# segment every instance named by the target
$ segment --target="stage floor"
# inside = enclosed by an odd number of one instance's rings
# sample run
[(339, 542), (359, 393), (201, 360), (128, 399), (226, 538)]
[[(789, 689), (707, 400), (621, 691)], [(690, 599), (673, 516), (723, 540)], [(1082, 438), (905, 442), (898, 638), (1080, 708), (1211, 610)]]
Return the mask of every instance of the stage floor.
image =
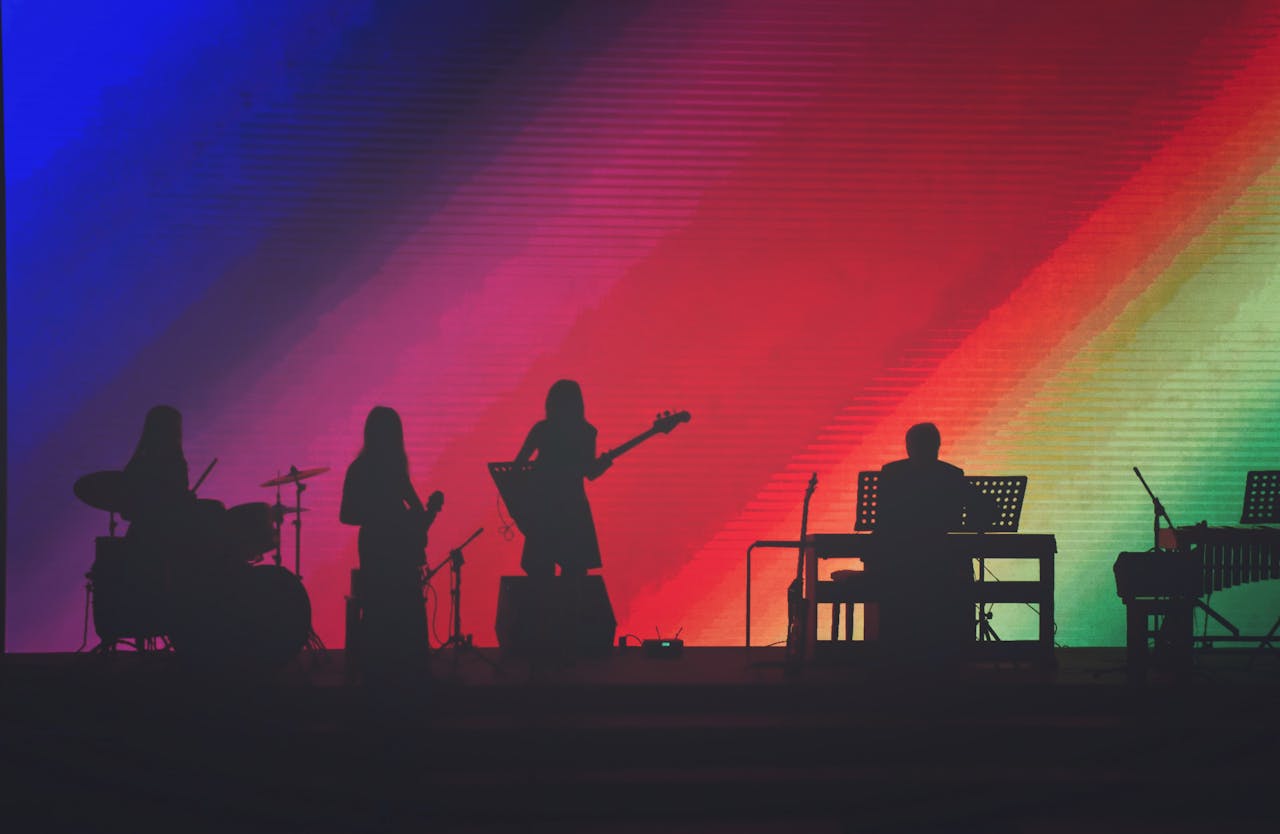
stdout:
[(182, 668), (175, 656), (6, 655), (2, 738), (9, 811), (75, 830), (132, 829), (137, 821), (221, 830), (409, 830), (512, 831), (548, 827), (571, 831), (1108, 831), (1273, 830), (1279, 817), (1273, 794), (1280, 766), (1280, 656), (1221, 652), (1198, 656), (1196, 674), (1182, 681), (1153, 678), (1142, 688), (1127, 683), (1121, 649), (1059, 649), (1057, 668), (978, 664), (946, 677), (859, 663), (816, 663), (788, 676), (781, 649), (688, 648), (679, 659), (655, 659), (634, 648), (568, 664), (534, 666), (492, 651), (435, 658), (435, 680), (425, 691), (380, 693), (348, 680), (342, 651), (307, 654), (270, 681), (238, 681)]

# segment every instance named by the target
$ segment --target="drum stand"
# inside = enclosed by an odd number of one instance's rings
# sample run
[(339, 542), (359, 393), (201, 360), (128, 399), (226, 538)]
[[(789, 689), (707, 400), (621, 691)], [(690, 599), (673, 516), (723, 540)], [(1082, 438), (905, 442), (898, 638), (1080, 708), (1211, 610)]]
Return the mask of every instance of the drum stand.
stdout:
[(272, 516), (276, 532), (276, 540), (277, 546), (275, 549), (274, 560), (275, 566), (280, 566), (282, 562), (282, 538), (281, 533), (285, 512), (285, 508), (281, 500), (281, 493), (280, 484), (276, 483), (276, 501), (272, 508)]
[[(300, 568), (301, 556), (302, 526), (302, 511), (301, 498), (303, 491), (307, 488), (305, 483), (300, 479), (294, 482), (296, 492), (295, 509), (295, 516), (292, 522), (295, 532), (295, 574), (299, 580), (303, 579)], [(298, 471), (297, 466), (290, 466), (290, 474), (296, 475)]]
[(463, 634), (461, 620), (461, 602), (463, 554), (463, 548), (484, 531), (482, 527), (474, 533), (460, 546), (450, 551), (449, 555), (434, 567), (428, 566), (423, 578), (424, 585), (429, 583), (434, 576), (448, 564), (450, 568), (450, 602), (452, 613), (449, 637), (436, 651), (449, 647), (453, 647), (452, 664), (453, 674), (456, 678), (460, 657), (464, 651), (486, 663), (495, 672), (500, 671), (498, 665), (478, 651), (473, 644), (471, 634)]

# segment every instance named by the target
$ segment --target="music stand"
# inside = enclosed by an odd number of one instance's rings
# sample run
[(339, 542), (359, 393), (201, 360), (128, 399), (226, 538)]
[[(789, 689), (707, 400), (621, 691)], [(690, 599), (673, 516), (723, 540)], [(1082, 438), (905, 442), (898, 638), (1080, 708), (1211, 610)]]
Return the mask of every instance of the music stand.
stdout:
[(1241, 520), (1241, 524), (1273, 524), (1280, 523), (1280, 469), (1266, 471), (1251, 471), (1247, 473)]
[[(1247, 472), (1245, 491), (1242, 508), (1241, 523), (1257, 525), (1280, 523), (1280, 470), (1260, 470)], [(1276, 652), (1277, 648), (1274, 642), (1280, 629), (1280, 615), (1256, 647), (1250, 662), (1251, 666), (1258, 652), (1267, 647)]]
[[(1017, 532), (1027, 484), (1027, 476), (966, 476), (970, 487), (993, 501), (997, 509), (997, 516), (989, 529), (998, 532)], [(1001, 640), (991, 624), (994, 612), (987, 610), (985, 601), (980, 601), (977, 617), (978, 642), (989, 642)], [(985, 556), (979, 555), (977, 560), (979, 571), (978, 583), (984, 583), (988, 572), (985, 563)], [(973, 532), (969, 522), (967, 507), (962, 513), (962, 529)]]
[(541, 513), (536, 464), (529, 462), (522, 463), (510, 462), (490, 462), (487, 467), (512, 520), (521, 531), (527, 535), (529, 524), (539, 518)]
[(879, 497), (878, 492), (880, 471), (863, 471), (858, 473), (857, 515), (855, 525), (855, 532), (874, 531), (876, 527)]

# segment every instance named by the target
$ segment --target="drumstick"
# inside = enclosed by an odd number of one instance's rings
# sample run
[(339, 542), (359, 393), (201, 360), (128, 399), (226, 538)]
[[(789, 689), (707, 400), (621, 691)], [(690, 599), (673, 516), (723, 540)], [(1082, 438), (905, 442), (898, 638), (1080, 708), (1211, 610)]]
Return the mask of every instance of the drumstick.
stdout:
[(204, 471), (194, 486), (191, 488), (191, 492), (194, 494), (210, 473), (219, 460), (215, 457)]

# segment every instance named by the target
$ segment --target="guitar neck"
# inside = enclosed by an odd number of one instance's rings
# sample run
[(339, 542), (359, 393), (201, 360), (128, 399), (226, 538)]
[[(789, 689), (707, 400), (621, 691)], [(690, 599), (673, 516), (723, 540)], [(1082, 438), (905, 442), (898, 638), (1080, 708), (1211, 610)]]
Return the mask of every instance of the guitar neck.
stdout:
[(656, 428), (651, 428), (615, 448), (608, 451), (601, 456), (604, 459), (612, 461), (659, 432)]

